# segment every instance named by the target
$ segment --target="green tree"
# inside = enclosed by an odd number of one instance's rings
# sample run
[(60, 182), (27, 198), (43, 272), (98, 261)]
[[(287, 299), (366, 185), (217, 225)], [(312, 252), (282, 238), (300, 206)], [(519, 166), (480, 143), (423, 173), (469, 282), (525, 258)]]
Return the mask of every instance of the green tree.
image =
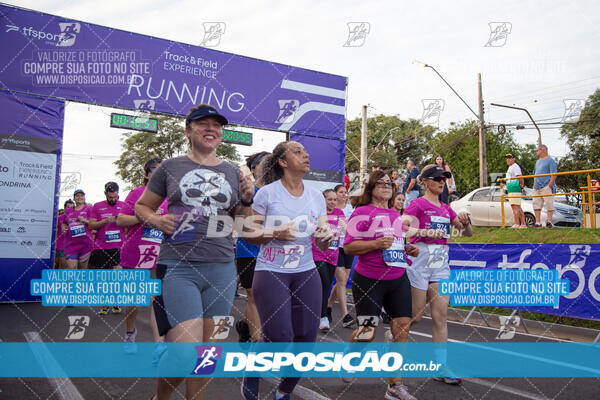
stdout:
[[(586, 101), (585, 105), (580, 114), (578, 121), (568, 122), (563, 125), (561, 129), (561, 136), (566, 139), (570, 152), (558, 162), (558, 171), (568, 171), (592, 169), (600, 168), (600, 89), (597, 89)], [(580, 186), (587, 186), (587, 177), (584, 173), (579, 175), (570, 175), (558, 176), (556, 182), (558, 187), (566, 192), (575, 191), (580, 191)], [(580, 200), (580, 196), (576, 196), (578, 203)], [(596, 174), (597, 178), (600, 174)]]
[[(431, 157), (422, 165), (433, 163), (437, 155), (441, 154), (450, 166), (456, 181), (457, 195), (462, 196), (479, 187), (479, 154), (478, 121), (468, 121), (463, 123), (451, 123), (448, 129), (438, 132), (430, 142), (430, 151)], [(513, 153), (524, 174), (532, 174), (535, 163), (535, 145), (522, 146), (516, 143), (513, 132), (508, 131), (504, 134), (499, 134), (492, 130), (486, 130), (486, 139), (488, 184), (494, 183), (490, 177), (503, 177), (508, 167), (505, 160), (506, 153)], [(530, 187), (533, 182), (526, 182)]]
[[(130, 185), (129, 189), (142, 184), (143, 180), (143, 172), (142, 168), (145, 162), (154, 157), (165, 159), (176, 157), (188, 153), (188, 141), (184, 134), (183, 118), (170, 116), (153, 115), (158, 121), (158, 133), (136, 131), (122, 133), (122, 152), (119, 159), (114, 163), (118, 168), (118, 175)], [(217, 156), (236, 164), (241, 161), (241, 157), (236, 148), (230, 144), (221, 144), (217, 150)]]
[[(385, 170), (389, 171), (393, 169), (404, 169), (408, 159), (413, 158), (419, 164), (430, 156), (427, 144), (433, 135), (435, 128), (430, 126), (424, 126), (417, 120), (402, 120), (397, 116), (376, 115), (367, 119), (367, 166), (369, 170), (372, 166), (379, 165)], [(360, 168), (361, 117), (346, 122), (346, 173), (358, 173)]]

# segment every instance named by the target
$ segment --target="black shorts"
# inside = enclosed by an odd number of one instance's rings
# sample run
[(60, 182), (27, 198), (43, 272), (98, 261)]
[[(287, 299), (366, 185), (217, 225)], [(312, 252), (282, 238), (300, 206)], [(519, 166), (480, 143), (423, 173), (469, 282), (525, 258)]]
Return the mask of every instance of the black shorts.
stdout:
[(92, 251), (89, 261), (89, 265), (91, 268), (102, 269), (108, 269), (113, 267), (119, 265), (120, 261), (120, 249), (108, 249), (104, 250), (96, 250)]
[(355, 302), (355, 308), (357, 316), (379, 316), (383, 305), (386, 312), (391, 318), (406, 317), (412, 318), (412, 310), (411, 287), (407, 274), (405, 273), (399, 278), (391, 280), (379, 280), (371, 279), (359, 274), (355, 272), (352, 277), (352, 291)]
[(345, 254), (344, 250), (341, 246), (339, 249), (338, 261), (337, 266), (339, 267), (343, 267), (347, 269), (351, 269), (354, 261), (354, 256)]
[[(158, 330), (160, 336), (164, 335), (172, 328), (168, 320), (163, 299), (162, 294), (154, 297), (154, 301), (152, 305), (155, 316), (156, 321)], [(155, 271), (155, 278), (162, 280), (166, 272), (167, 267), (161, 264), (157, 264)]]
[(241, 286), (246, 289), (251, 289), (253, 280), (254, 272), (256, 264), (256, 257), (245, 257), (243, 258), (236, 258), (235, 261), (236, 266), (238, 275), (240, 280)]

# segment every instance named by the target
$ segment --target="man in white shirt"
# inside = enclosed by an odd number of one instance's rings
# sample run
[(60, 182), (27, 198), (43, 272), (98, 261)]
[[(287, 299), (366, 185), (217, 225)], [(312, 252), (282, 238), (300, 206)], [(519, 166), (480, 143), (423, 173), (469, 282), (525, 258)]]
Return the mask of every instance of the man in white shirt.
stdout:
[[(513, 212), (514, 222), (513, 226), (510, 228), (527, 228), (524, 213), (521, 207), (521, 198), (512, 196), (520, 196), (524, 191), (524, 178), (519, 179), (516, 179), (507, 181), (507, 188), (509, 204), (510, 204)], [(506, 178), (512, 178), (522, 176), (522, 172), (520, 166), (516, 163), (514, 155), (512, 153), (508, 153), (504, 156), (509, 167), (506, 173)]]

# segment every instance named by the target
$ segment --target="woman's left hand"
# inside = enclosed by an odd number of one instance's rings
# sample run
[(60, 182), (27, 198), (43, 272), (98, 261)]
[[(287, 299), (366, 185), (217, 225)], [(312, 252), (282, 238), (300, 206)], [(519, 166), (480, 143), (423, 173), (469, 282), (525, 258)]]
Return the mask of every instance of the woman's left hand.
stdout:
[(419, 253), (419, 249), (417, 245), (412, 244), (407, 246), (406, 246), (405, 250), (407, 255), (413, 257), (418, 257)]
[(466, 226), (469, 222), (469, 214), (466, 212), (461, 212), (457, 215), (459, 222)]

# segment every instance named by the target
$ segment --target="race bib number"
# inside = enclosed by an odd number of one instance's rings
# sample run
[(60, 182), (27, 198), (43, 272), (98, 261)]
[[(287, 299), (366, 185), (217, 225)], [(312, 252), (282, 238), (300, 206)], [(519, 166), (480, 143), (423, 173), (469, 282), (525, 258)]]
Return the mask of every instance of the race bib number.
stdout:
[(448, 253), (445, 245), (427, 244), (428, 253), (429, 255), (427, 264), (427, 268), (436, 269), (445, 268), (448, 264)]
[(111, 231), (105, 231), (105, 242), (108, 243), (114, 243), (121, 242), (121, 232), (118, 230), (115, 230)]
[(156, 243), (162, 243), (164, 236), (163, 232), (155, 228), (148, 227), (144, 227), (144, 229), (142, 235), (142, 240), (151, 242)]
[(435, 230), (437, 229), (442, 230), (447, 233), (445, 233), (444, 238), (450, 238), (450, 222), (449, 218), (438, 216), (431, 216), (431, 223), (430, 228)]
[(337, 238), (337, 233), (333, 240), (328, 249), (329, 250), (337, 250), (339, 246), (340, 242), (340, 238), (338, 236)]
[(74, 238), (78, 237), (85, 236), (86, 232), (85, 231), (85, 226), (82, 224), (75, 224), (70, 227), (71, 237)]
[(397, 267), (408, 268), (408, 265), (406, 261), (406, 256), (404, 243), (404, 239), (395, 238), (390, 248), (382, 250), (383, 255), (383, 259), (386, 264), (393, 267)]

